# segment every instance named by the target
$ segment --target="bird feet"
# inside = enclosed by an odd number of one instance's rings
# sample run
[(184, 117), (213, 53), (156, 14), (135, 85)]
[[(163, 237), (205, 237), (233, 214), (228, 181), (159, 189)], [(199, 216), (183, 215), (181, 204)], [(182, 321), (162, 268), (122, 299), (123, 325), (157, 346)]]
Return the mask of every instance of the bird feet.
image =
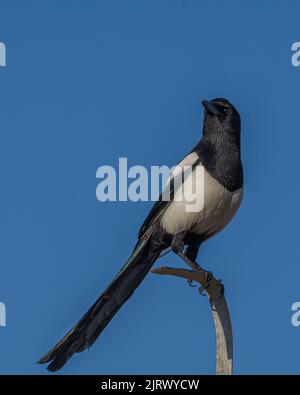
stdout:
[[(200, 273), (205, 275), (205, 280), (207, 284), (207, 286), (201, 286), (199, 289), (200, 294), (203, 294), (203, 290), (204, 292), (205, 288), (208, 288), (210, 280), (213, 279), (213, 275), (212, 272), (206, 270), (200, 267), (201, 266), (196, 263), (198, 262), (194, 262), (198, 267), (200, 269), (196, 270), (193, 269), (194, 272)], [(188, 280), (188, 284), (192, 287), (196, 287), (196, 285), (193, 285), (193, 280)], [(201, 288), (201, 292), (200, 290)]]
[[(204, 293), (209, 287), (212, 280), (213, 280), (213, 287), (219, 291), (219, 295), (220, 299), (224, 294), (224, 287), (221, 280), (215, 279), (212, 272), (206, 270), (199, 265), (189, 253), (186, 254), (184, 251), (184, 242), (185, 232), (178, 232), (173, 238), (171, 245), (173, 252), (185, 261), (195, 274), (195, 277), (200, 274), (205, 277), (201, 281), (201, 285), (199, 288), (199, 293), (204, 296)], [(188, 279), (188, 286), (195, 287), (193, 283), (193, 279)]]
[[(225, 290), (224, 286), (221, 279), (215, 279), (215, 282), (214, 287), (215, 287), (217, 291), (217, 295), (216, 295), (218, 299), (222, 298), (224, 296)], [(205, 292), (210, 285), (208, 282), (214, 278), (212, 276), (211, 279), (207, 282), (207, 286), (203, 285), (200, 286), (198, 290), (200, 295), (205, 296), (206, 294)]]
[[(195, 262), (201, 270), (194, 270), (193, 268), (193, 272), (198, 273), (204, 274), (205, 278), (205, 279), (202, 284), (198, 289), (200, 295), (204, 296), (208, 294), (207, 293), (206, 290), (210, 287), (212, 279), (213, 281), (213, 286), (218, 292), (217, 291), (217, 296), (218, 298), (222, 298), (224, 294), (225, 291), (224, 286), (221, 279), (215, 279), (212, 272), (211, 271), (207, 271), (199, 266), (196, 262)], [(193, 284), (193, 280), (192, 279), (188, 279), (188, 285), (192, 287), (196, 287), (197, 286)]]

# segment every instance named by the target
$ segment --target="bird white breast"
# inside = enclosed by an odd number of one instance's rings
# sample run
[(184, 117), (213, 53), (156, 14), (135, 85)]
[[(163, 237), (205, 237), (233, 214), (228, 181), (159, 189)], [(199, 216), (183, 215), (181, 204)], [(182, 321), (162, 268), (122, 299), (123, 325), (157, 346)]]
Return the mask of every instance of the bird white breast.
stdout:
[[(230, 221), (238, 209), (242, 200), (243, 192), (242, 188), (234, 192), (230, 192), (215, 179), (203, 168), (201, 173), (197, 174), (197, 188), (195, 185), (195, 169), (190, 176), (193, 180), (189, 183), (195, 192), (195, 197), (201, 204), (201, 209), (193, 212), (188, 212), (186, 207), (191, 207), (191, 201), (186, 199), (184, 193), (181, 193), (181, 200), (176, 201), (176, 192), (173, 200), (166, 209), (161, 218), (161, 226), (170, 234), (175, 234), (181, 231), (187, 230), (199, 235), (204, 234), (210, 236), (222, 230)], [(184, 183), (183, 190), (188, 179), (188, 177)]]

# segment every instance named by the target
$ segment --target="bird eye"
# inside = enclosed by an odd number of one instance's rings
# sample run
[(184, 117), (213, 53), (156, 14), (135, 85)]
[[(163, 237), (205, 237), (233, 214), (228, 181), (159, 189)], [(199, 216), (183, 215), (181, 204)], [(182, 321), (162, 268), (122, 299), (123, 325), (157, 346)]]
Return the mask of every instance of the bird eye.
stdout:
[(213, 103), (217, 108), (220, 114), (224, 115), (225, 117), (229, 112), (229, 108), (225, 105), (223, 103), (217, 102), (213, 102)]
[(222, 111), (225, 116), (228, 112), (228, 108), (226, 107), (222, 107)]

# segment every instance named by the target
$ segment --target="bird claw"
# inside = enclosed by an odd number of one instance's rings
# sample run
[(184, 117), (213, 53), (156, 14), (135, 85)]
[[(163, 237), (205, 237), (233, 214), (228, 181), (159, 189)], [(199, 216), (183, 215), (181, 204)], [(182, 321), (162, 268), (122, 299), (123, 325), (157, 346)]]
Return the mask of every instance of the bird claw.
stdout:
[(194, 287), (195, 287), (197, 286), (193, 284), (193, 280), (189, 279), (187, 281), (189, 286)]
[(222, 298), (224, 295), (225, 291), (224, 284), (223, 284), (221, 279), (216, 280), (218, 281), (218, 284), (220, 288), (220, 294), (219, 298)]
[(199, 294), (202, 296), (206, 296), (205, 289), (205, 287), (204, 286), (200, 286), (198, 289)]
[(205, 271), (206, 282), (209, 283), (209, 281), (213, 279), (213, 275), (211, 271)]
[(206, 285), (204, 285), (200, 286), (198, 290), (200, 295), (202, 296), (206, 296), (206, 290), (209, 286), (209, 282), (213, 279), (213, 275), (212, 272), (204, 270), (203, 270), (205, 277)]

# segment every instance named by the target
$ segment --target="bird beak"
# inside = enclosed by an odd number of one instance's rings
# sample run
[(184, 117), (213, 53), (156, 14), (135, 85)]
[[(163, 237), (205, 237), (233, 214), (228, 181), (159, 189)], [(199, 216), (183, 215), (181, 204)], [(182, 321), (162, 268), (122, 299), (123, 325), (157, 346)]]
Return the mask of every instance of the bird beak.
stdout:
[(215, 116), (219, 115), (219, 112), (216, 106), (214, 106), (214, 104), (208, 101), (204, 100), (203, 99), (202, 104), (205, 109), (206, 113), (208, 113), (212, 115), (216, 115)]

